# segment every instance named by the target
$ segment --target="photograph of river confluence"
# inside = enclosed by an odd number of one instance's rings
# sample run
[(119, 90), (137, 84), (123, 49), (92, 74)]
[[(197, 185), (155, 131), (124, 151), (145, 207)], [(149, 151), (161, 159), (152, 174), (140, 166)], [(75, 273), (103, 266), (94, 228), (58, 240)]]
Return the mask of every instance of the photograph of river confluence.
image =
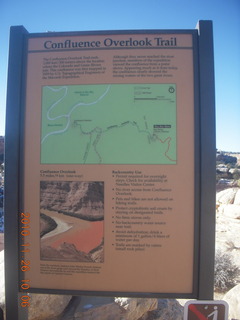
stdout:
[(104, 183), (99, 181), (93, 182), (61, 181), (40, 181), (40, 254), (41, 260), (54, 261), (89, 262), (102, 263), (104, 259)]

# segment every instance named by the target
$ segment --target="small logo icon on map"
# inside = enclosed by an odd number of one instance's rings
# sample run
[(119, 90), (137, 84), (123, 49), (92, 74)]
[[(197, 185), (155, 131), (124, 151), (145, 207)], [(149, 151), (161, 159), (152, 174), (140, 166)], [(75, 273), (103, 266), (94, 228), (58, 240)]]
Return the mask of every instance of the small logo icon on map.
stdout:
[(172, 87), (169, 87), (168, 91), (171, 93), (174, 93), (175, 91), (174, 87), (170, 86)]

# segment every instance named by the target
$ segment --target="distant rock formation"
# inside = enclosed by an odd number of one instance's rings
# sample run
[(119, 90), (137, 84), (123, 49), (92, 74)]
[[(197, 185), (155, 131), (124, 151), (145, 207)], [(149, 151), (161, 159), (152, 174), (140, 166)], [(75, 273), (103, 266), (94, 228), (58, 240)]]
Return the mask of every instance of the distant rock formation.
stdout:
[(75, 245), (64, 242), (56, 249), (52, 247), (48, 246), (41, 247), (41, 260), (48, 260), (55, 261), (53, 260), (62, 261), (72, 261), (90, 262), (94, 262), (89, 254), (80, 251), (76, 249)]
[(55, 220), (48, 216), (42, 213), (40, 213), (40, 237), (42, 237), (49, 232), (53, 230), (57, 227), (57, 222), (56, 224)]
[(101, 244), (97, 247), (93, 249), (89, 252), (89, 254), (94, 262), (98, 263), (102, 263), (104, 260), (104, 241), (102, 240)]
[(58, 248), (54, 248), (50, 246), (41, 246), (41, 250), (40, 254), (41, 256), (41, 260), (54, 261), (61, 261), (82, 262), (92, 262), (99, 263), (103, 262), (103, 244), (102, 242), (99, 246), (88, 253), (83, 252), (77, 249), (74, 244), (72, 244), (64, 242)]
[[(100, 221), (104, 219), (104, 186), (103, 182), (80, 182), (76, 181), (72, 182), (66, 181), (41, 181), (40, 186), (40, 209), (43, 210), (43, 209), (60, 213), (89, 221)], [(65, 242), (61, 244), (57, 249), (49, 245), (41, 244), (41, 260), (56, 261), (103, 262), (103, 239), (102, 243), (91, 251), (87, 253), (77, 249), (74, 244)], [(46, 214), (40, 213), (40, 237), (53, 230), (58, 227), (57, 222)]]
[(69, 215), (86, 220), (91, 221), (98, 221), (103, 220), (104, 216), (104, 182), (85, 182), (71, 181), (73, 182), (65, 181), (40, 181), (40, 208), (59, 212), (64, 214)]

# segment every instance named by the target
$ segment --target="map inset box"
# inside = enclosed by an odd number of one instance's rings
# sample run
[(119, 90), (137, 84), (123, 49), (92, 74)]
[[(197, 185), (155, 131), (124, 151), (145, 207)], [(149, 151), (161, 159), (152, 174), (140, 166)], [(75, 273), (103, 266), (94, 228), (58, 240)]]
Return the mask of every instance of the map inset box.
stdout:
[(107, 84), (105, 85), (82, 85), (60, 86), (44, 86), (42, 90), (42, 121), (41, 144), (41, 164), (176, 164), (177, 160), (176, 150), (177, 146), (176, 139), (176, 84)]

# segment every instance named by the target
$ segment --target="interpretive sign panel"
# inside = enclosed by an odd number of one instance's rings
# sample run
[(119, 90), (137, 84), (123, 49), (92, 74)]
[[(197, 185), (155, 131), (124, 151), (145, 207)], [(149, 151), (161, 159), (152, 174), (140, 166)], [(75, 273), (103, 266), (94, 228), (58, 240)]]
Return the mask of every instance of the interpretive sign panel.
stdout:
[(194, 103), (194, 34), (150, 34), (136, 33), (132, 34), (94, 34), (66, 35), (55, 37), (36, 37), (28, 39), (27, 52), (27, 71), (24, 144), (24, 192), (23, 211), (31, 214), (31, 233), (27, 240), (35, 250), (26, 251), (26, 257), (32, 264), (28, 273), (32, 288), (43, 288), (97, 291), (191, 293), (193, 289), (194, 237), (195, 211), (194, 206), (194, 192), (195, 188), (194, 169), (195, 108)]
[[(212, 216), (208, 219), (209, 208), (214, 200), (206, 202), (207, 197), (212, 195), (211, 183), (206, 184), (206, 177), (211, 180), (212, 171), (206, 168), (206, 154), (209, 160), (215, 151), (212, 135), (214, 124), (209, 99), (204, 103), (205, 94), (211, 86), (206, 84), (202, 65), (211, 70), (208, 64), (200, 59), (203, 45), (200, 40), (206, 35), (203, 22), (201, 39), (197, 30), (161, 31), (82, 32), (29, 34), (18, 26), (13, 33), (10, 61), (19, 62), (10, 72), (6, 145), (8, 164), (6, 168), (6, 185), (12, 198), (6, 200), (6, 210), (10, 212), (6, 221), (6, 245), (10, 248), (5, 259), (12, 269), (7, 272), (7, 282), (11, 283), (10, 276), (17, 273), (13, 267), (10, 252), (15, 252), (19, 261), (18, 289), (24, 293), (29, 292), (151, 297), (163, 297), (210, 298), (211, 292), (206, 287), (213, 282), (206, 277), (212, 274), (211, 254), (215, 245), (204, 244), (205, 239), (213, 239), (209, 227), (214, 225)], [(7, 285), (7, 295), (10, 301), (15, 292), (12, 286)], [(12, 180), (18, 178), (17, 190), (12, 193)], [(14, 216), (18, 215), (17, 234), (13, 230)], [(30, 301), (22, 300), (21, 306), (28, 306)], [(17, 42), (19, 49), (13, 48)], [(17, 242), (11, 242), (17, 236)]]

